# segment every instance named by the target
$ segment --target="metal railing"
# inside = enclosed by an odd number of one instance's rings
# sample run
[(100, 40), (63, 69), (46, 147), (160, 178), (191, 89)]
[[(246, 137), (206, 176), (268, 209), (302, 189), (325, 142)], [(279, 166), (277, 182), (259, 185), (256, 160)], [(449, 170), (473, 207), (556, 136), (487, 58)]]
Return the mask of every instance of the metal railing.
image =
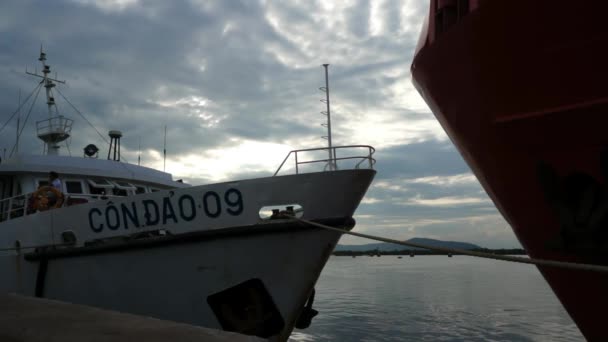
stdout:
[[(348, 145), (346, 146), (339, 146), (319, 148), (303, 149), (290, 151), (276, 171), (273, 176), (277, 176), (288, 160), (293, 154), (295, 171), (296, 174), (302, 173), (301, 166), (319, 165), (323, 165), (322, 171), (334, 171), (340, 169), (360, 169), (364, 164), (366, 168), (372, 169), (376, 161), (373, 157), (375, 150), (372, 146), (366, 145)], [(302, 160), (303, 154), (315, 154), (315, 152), (322, 152), (328, 155), (331, 149), (331, 158), (323, 158), (319, 159), (314, 157)], [(363, 154), (359, 154), (362, 149), (367, 151)], [(351, 165), (344, 167), (349, 161)], [(338, 150), (341, 156), (338, 158)]]
[(62, 116), (57, 116), (49, 119), (38, 121), (36, 123), (37, 132), (38, 136), (53, 134), (65, 134), (69, 135), (72, 128), (73, 120), (66, 118)]
[[(1, 200), (0, 201), (0, 222), (36, 213), (31, 206), (31, 200), (33, 193), (32, 191), (31, 193), (23, 194)], [(81, 194), (63, 193), (64, 199), (62, 206), (63, 207), (85, 203), (117, 197), (125, 197), (123, 196), (92, 194)]]

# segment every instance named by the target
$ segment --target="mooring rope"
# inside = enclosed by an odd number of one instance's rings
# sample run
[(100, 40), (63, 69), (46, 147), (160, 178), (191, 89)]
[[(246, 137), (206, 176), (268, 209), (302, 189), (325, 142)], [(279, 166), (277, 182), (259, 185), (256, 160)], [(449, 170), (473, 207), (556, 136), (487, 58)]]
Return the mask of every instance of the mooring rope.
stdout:
[(608, 266), (578, 263), (566, 262), (553, 260), (529, 258), (500, 255), (489, 253), (444, 247), (439, 247), (422, 244), (396, 240), (388, 238), (344, 230), (342, 229), (325, 225), (315, 222), (295, 217), (293, 214), (283, 213), (285, 218), (292, 219), (313, 226), (320, 228), (337, 232), (341, 234), (356, 236), (372, 240), (396, 244), (410, 247), (414, 247), (449, 253), (466, 255), (475, 257), (535, 265), (540, 266), (545, 266), (588, 271), (603, 272), (608, 273)]

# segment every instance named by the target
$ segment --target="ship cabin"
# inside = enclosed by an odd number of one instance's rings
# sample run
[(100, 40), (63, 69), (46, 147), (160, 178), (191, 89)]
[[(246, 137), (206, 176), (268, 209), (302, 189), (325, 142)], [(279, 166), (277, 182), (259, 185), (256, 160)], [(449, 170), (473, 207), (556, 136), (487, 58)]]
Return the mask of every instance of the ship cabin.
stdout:
[(0, 164), (0, 222), (36, 213), (36, 208), (32, 208), (33, 197), (39, 188), (49, 185), (49, 172), (53, 171), (58, 173), (62, 188), (61, 190), (62, 200), (58, 207), (71, 206), (114, 197), (133, 196), (164, 190), (190, 186), (180, 181), (173, 181), (171, 174), (146, 167), (111, 160), (53, 155), (18, 155)]
[[(120, 162), (120, 147), (121, 131), (113, 130), (109, 132), (110, 142), (107, 160), (98, 158), (98, 149), (93, 143), (85, 147), (83, 157), (63, 156), (59, 154), (60, 145), (71, 137), (73, 120), (62, 115), (58, 111), (53, 94), (56, 85), (66, 82), (50, 77), (50, 68), (46, 61), (46, 55), (41, 48), (39, 60), (42, 65), (42, 74), (25, 72), (41, 80), (37, 87), (44, 86), (49, 117), (36, 122), (36, 135), (44, 144), (43, 155), (18, 154), (19, 137), (22, 135), (17, 122), (17, 140), (13, 148), (16, 154), (9, 159), (0, 161), (0, 222), (34, 214), (41, 210), (49, 210), (122, 196), (134, 196), (163, 190), (190, 186), (178, 181), (173, 181), (170, 174), (149, 168)], [(52, 171), (58, 173), (62, 189), (56, 189), (49, 184), (49, 175)], [(12, 118), (28, 102), (27, 98), (13, 114)], [(34, 106), (37, 95), (29, 106)], [(21, 127), (25, 127), (29, 115)], [(71, 106), (82, 116), (82, 112)]]

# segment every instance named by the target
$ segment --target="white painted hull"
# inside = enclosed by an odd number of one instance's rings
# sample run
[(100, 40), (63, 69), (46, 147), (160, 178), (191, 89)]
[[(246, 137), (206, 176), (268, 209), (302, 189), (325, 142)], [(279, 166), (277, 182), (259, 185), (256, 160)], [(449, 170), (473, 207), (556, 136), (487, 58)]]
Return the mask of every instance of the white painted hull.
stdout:
[[(344, 220), (352, 216), (376, 172), (370, 170), (349, 170), (342, 171), (285, 176), (210, 185), (91, 203), (39, 213), (0, 223), (0, 242), (3, 248), (13, 247), (17, 239), (22, 246), (60, 244), (62, 231), (72, 230), (77, 238), (77, 245), (43, 253), (34, 253), (30, 250), (0, 252), (0, 268), (4, 276), (0, 279), (0, 290), (50, 298), (215, 328), (222, 327), (207, 301), (206, 297), (251, 279), (261, 280), (285, 322), (284, 327), (272, 340), (283, 340), (287, 338), (323, 267), (339, 238), (339, 234), (303, 226), (282, 220), (261, 221), (258, 212), (264, 206), (284, 204), (300, 204), (303, 208), (303, 218), (311, 220)], [(133, 242), (102, 243), (95, 247), (85, 247), (85, 242), (160, 229), (170, 232), (171, 236), (140, 240)], [(146, 217), (145, 202), (155, 202), (159, 208), (158, 223), (154, 217)], [(237, 197), (233, 190), (239, 190), (243, 205), (235, 205)], [(221, 209), (209, 203), (210, 198), (215, 204), (218, 197)]]

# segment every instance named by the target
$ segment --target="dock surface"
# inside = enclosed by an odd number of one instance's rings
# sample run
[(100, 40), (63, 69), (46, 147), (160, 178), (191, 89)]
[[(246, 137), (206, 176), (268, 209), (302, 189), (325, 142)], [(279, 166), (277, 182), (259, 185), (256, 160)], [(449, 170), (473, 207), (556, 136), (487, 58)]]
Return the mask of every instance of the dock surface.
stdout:
[(229, 341), (242, 342), (266, 341), (256, 337), (151, 318), (51, 300), (23, 296), (12, 294), (0, 294), (0, 341), (7, 342), (80, 342), (84, 341), (95, 342), (132, 342), (137, 341), (158, 342), (162, 341), (179, 342), (221, 342)]

